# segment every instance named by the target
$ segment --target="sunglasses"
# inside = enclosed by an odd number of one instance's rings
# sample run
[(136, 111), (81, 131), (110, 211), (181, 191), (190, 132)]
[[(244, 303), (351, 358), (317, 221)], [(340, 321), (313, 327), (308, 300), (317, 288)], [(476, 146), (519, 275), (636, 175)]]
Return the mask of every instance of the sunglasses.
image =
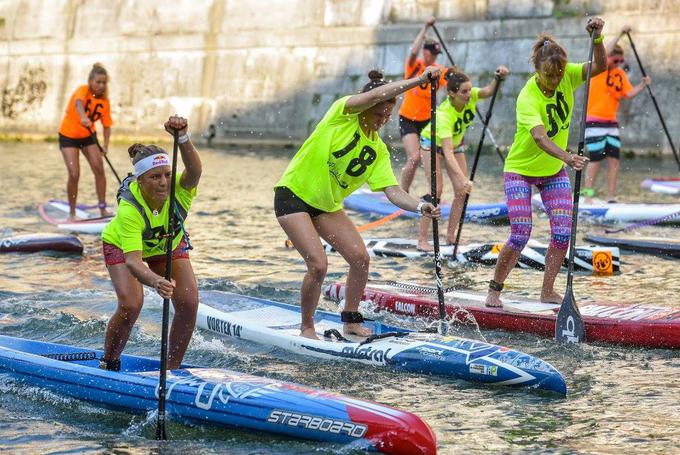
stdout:
[(614, 64), (621, 64), (625, 62), (624, 58), (615, 58), (610, 61)]

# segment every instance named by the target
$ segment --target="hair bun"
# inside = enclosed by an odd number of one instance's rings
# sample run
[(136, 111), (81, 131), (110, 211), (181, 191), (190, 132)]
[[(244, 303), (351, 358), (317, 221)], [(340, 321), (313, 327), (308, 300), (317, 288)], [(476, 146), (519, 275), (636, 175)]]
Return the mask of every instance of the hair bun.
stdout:
[(384, 78), (384, 74), (380, 70), (374, 69), (375, 70), (371, 70), (368, 74), (369, 79), (372, 81), (379, 81), (383, 79)]
[(134, 159), (137, 153), (145, 148), (144, 144), (136, 143), (134, 144), (128, 148), (128, 153), (131, 159)]

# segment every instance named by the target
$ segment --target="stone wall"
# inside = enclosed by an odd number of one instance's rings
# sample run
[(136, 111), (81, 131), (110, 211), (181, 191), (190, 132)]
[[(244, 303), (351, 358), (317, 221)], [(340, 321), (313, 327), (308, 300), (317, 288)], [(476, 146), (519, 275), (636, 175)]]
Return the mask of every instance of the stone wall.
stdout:
[[(479, 86), (488, 82), (496, 65), (507, 64), (512, 71), (497, 102), (491, 127), (500, 142), (510, 143), (514, 129), (514, 98), (531, 72), (527, 59), (535, 36), (543, 30), (551, 31), (568, 50), (571, 60), (583, 61), (586, 57), (585, 13), (602, 15), (607, 23), (605, 34), (613, 37), (624, 24), (633, 25), (637, 49), (654, 81), (653, 89), (672, 132), (680, 129), (680, 116), (674, 106), (680, 92), (675, 62), (680, 61), (680, 47), (675, 46), (680, 16), (680, 0), (596, 0), (579, 2), (575, 0), (175, 0), (168, 2), (145, 0), (111, 1), (101, 0), (7, 0), (0, 3), (0, 54), (2, 98), (0, 132), (55, 134), (69, 96), (86, 78), (93, 61), (101, 61), (111, 73), (110, 93), (116, 133), (154, 135), (165, 117), (175, 112), (189, 116), (195, 130), (205, 130), (210, 123), (217, 126), (217, 140), (273, 141), (294, 142), (302, 141), (335, 98), (359, 90), (369, 69), (380, 66), (393, 78), (400, 78), (408, 49), (423, 20), (432, 14), (438, 16), (438, 26), (455, 60)], [(667, 144), (648, 96), (644, 94), (630, 102), (623, 102), (621, 117), (625, 146), (648, 149)], [(631, 81), (638, 82), (641, 75), (630, 51)], [(399, 142), (395, 120), (385, 129), (385, 136)]]

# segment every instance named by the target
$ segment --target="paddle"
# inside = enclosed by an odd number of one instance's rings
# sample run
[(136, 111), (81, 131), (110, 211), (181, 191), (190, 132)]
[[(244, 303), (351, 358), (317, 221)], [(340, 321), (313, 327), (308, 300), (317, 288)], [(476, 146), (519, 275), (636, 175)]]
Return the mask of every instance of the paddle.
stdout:
[[(497, 72), (494, 77), (496, 81), (488, 110), (486, 114), (486, 118), (483, 122), (483, 128), (473, 162), (470, 175), (470, 181), (474, 181), (474, 179), (484, 141), (485, 133), (488, 127), (492, 113), (493, 108), (501, 82), (501, 77)], [(465, 197), (461, 215), (459, 222), (456, 238), (453, 251), (453, 259), (456, 260), (458, 247), (464, 222), (465, 215), (469, 200), (470, 195), (468, 192)]]
[(110, 168), (112, 172), (120, 185), (122, 181), (119, 176), (100, 144), (96, 135), (96, 130), (90, 129), (90, 127), (86, 127), (90, 133), (91, 138), (92, 138), (99, 149)]
[[(160, 440), (166, 440), (165, 423), (165, 411), (167, 356), (168, 333), (169, 317), (169, 309), (170, 299), (165, 298), (163, 302), (161, 339), (160, 370), (158, 396), (158, 410), (156, 434), (156, 438)], [(178, 144), (178, 130), (173, 128), (173, 147), (172, 166), (170, 188), (168, 218), (168, 228), (166, 240), (166, 257), (165, 280), (172, 281), (172, 247), (175, 230), (175, 210), (173, 210), (175, 203), (175, 185), (177, 166)]]
[[(555, 338), (558, 343), (575, 343), (584, 342), (586, 336), (584, 323), (573, 294), (574, 257), (576, 248), (575, 244), (577, 231), (578, 211), (581, 184), (582, 170), (576, 170), (573, 194), (573, 214), (569, 249), (567, 283), (564, 298), (557, 316), (555, 328)], [(592, 31), (590, 37), (588, 61), (580, 126), (580, 133), (578, 147), (578, 155), (583, 157), (585, 150), (585, 132), (589, 91), (594, 47), (594, 37)]]
[[(679, 170), (680, 172), (680, 158), (678, 154), (659, 107), (655, 97), (649, 85), (646, 85), (647, 90), (651, 98), (657, 113), (666, 136), (668, 140)], [(627, 36), (643, 77), (647, 77), (646, 73), (629, 32), (624, 32)]]
[[(430, 88), (431, 104), (430, 108), (431, 112), (430, 131), (431, 142), (430, 153), (430, 161), (431, 169), (430, 173), (431, 183), (431, 194), (432, 204), (436, 207), (438, 203), (437, 196), (436, 153), (437, 155), (436, 134), (436, 107), (437, 98), (436, 96), (438, 79), (430, 77)], [(438, 331), (440, 335), (445, 335), (446, 333), (444, 293), (442, 281), (442, 272), (439, 240), (438, 225), (438, 220), (432, 217), (432, 226), (434, 255), (435, 277), (438, 298), (439, 310), (439, 327)]]
[[(450, 62), (451, 66), (455, 66), (455, 63), (442, 37), (434, 24), (431, 26), (435, 33)], [(489, 135), (490, 139), (494, 145), (497, 153), (504, 164), (505, 160), (504, 157), (492, 134), (490, 128), (485, 130)], [(476, 112), (486, 128), (488, 125), (484, 121), (484, 117), (478, 108), (476, 108)]]
[(674, 212), (667, 215), (654, 219), (640, 222), (629, 225), (623, 228), (611, 230), (607, 229), (606, 228), (604, 232), (608, 234), (626, 232), (641, 227), (654, 225), (660, 223), (669, 221), (680, 216), (680, 212)]

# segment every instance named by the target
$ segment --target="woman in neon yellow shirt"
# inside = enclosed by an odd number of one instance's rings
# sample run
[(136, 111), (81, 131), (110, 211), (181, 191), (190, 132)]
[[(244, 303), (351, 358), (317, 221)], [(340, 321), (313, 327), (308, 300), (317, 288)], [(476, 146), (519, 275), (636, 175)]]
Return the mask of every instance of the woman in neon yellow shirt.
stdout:
[(179, 147), (185, 168), (181, 174), (176, 176), (176, 215), (180, 221), (172, 239), (172, 281), (165, 280), (165, 256), (168, 226), (169, 196), (171, 173), (171, 162), (166, 151), (154, 145), (133, 144), (128, 150), (134, 166), (136, 181), (125, 179), (119, 191), (119, 206), (117, 214), (102, 232), (103, 251), (105, 260), (118, 300), (118, 306), (107, 326), (103, 357), (100, 366), (107, 370), (120, 370), (120, 357), (143, 305), (143, 284), (154, 288), (162, 298), (172, 298), (175, 313), (169, 335), (168, 368), (173, 369), (180, 366), (194, 329), (198, 304), (197, 284), (189, 258), (187, 239), (183, 227), (186, 217), (196, 193), (202, 170), (201, 160), (189, 137), (187, 119), (173, 116), (163, 125), (168, 133), (179, 130)]
[[(565, 257), (570, 240), (573, 207), (571, 185), (565, 164), (576, 170), (584, 169), (587, 158), (570, 153), (567, 149), (569, 129), (574, 103), (574, 91), (583, 83), (587, 73), (587, 63), (580, 64), (568, 63), (566, 51), (550, 35), (544, 34), (535, 42), (531, 60), (537, 70), (520, 92), (516, 102), (517, 122), (517, 132), (504, 166), (504, 185), (509, 211), (511, 236), (500, 251), (493, 278), (490, 282), (485, 305), (493, 307), (502, 307), (500, 296), (505, 280), (515, 265), (530, 236), (532, 225), (531, 202), (531, 185), (538, 187), (550, 220), (551, 240), (546, 256), (544, 277), (541, 294), (541, 301), (547, 303), (561, 303), (563, 297), (554, 290), (554, 282)], [(589, 19), (586, 29), (595, 39), (594, 56), (591, 77), (595, 76), (606, 69), (606, 54), (601, 33), (604, 22), (599, 18)]]
[(276, 185), (274, 206), (277, 220), (305, 261), (307, 270), (301, 289), (301, 304), (302, 310), (301, 337), (317, 338), (313, 319), (327, 267), (327, 259), (320, 238), (332, 245), (350, 265), (344, 310), (341, 314), (345, 333), (367, 337), (371, 332), (361, 326), (363, 318), (357, 310), (368, 277), (369, 257), (359, 232), (342, 208), (343, 199), (367, 182), (372, 191), (383, 191), (391, 202), (404, 210), (417, 211), (428, 217), (439, 217), (439, 210), (428, 203), (420, 202), (400, 188), (392, 170), (389, 152), (377, 132), (389, 119), (399, 94), (439, 76), (440, 68), (428, 67), (420, 76), (392, 83), (386, 82), (379, 71), (369, 72), (370, 82), (364, 86), (362, 93), (341, 98), (334, 103), (299, 150)]
[[(437, 198), (441, 197), (443, 185), (441, 167), (441, 156), (445, 158), (446, 169), (455, 193), (449, 219), (446, 239), (448, 244), (455, 242), (457, 229), (460, 219), (466, 194), (471, 192), (473, 184), (468, 178), (463, 138), (467, 129), (473, 122), (475, 115), (475, 107), (479, 100), (490, 97), (493, 93), (498, 80), (495, 78), (484, 88), (473, 87), (468, 76), (461, 71), (450, 71), (447, 77), (447, 98), (437, 107), (436, 138), (437, 154), (436, 165), (437, 187)], [(422, 160), (429, 187), (431, 174), (429, 156), (431, 148), (431, 139), (430, 122), (424, 128), (421, 134), (420, 146), (422, 155)], [(423, 251), (432, 251), (433, 247), (428, 240), (430, 221), (422, 217), (420, 224), (419, 236), (417, 248)], [(508, 68), (502, 65), (497, 68), (496, 72), (502, 78), (509, 74)]]

